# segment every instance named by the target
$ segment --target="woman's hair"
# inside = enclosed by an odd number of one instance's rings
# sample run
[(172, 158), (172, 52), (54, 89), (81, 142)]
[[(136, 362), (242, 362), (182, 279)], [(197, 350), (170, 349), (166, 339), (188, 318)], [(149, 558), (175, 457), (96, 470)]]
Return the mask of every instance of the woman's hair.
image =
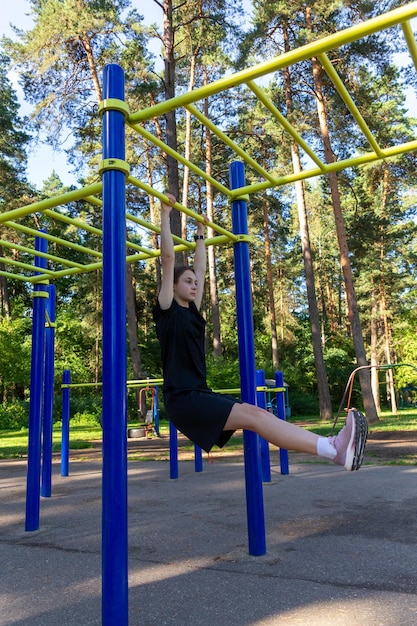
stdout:
[(174, 284), (177, 284), (180, 277), (185, 271), (189, 270), (193, 272), (194, 272), (193, 268), (187, 265), (182, 265), (184, 266), (176, 266), (174, 269)]

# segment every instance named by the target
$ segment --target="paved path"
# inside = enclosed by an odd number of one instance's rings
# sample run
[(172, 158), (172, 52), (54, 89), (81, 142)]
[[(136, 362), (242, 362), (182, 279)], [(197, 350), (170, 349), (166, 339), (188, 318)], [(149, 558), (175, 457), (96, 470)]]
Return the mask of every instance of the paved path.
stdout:
[[(265, 511), (268, 553), (261, 557), (248, 556), (244, 472), (242, 463), (204, 463), (204, 472), (195, 474), (193, 462), (181, 462), (179, 479), (170, 481), (168, 462), (129, 462), (129, 600), (130, 626), (263, 626), (413, 626), (417, 621), (417, 467), (366, 466), (354, 474), (325, 463), (292, 463), (289, 476), (281, 476), (277, 467), (272, 467), (272, 482), (264, 485)], [(53, 497), (42, 499), (40, 531), (24, 533), (26, 466), (24, 462), (4, 461), (0, 463), (0, 626), (97, 626), (101, 625), (101, 467), (99, 461), (70, 462), (70, 477), (59, 477), (59, 465), (54, 463)]]

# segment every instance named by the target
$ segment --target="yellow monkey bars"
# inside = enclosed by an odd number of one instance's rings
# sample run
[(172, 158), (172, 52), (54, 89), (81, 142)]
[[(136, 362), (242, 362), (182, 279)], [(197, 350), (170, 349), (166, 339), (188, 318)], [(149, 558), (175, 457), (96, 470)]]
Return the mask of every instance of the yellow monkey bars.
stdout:
[[(302, 180), (400, 155), (417, 149), (417, 140), (386, 146), (380, 146), (328, 56), (329, 52), (377, 32), (395, 27), (402, 33), (414, 65), (417, 71), (417, 47), (410, 21), (417, 16), (417, 1), (326, 37), (322, 38), (269, 60), (138, 112), (130, 114), (126, 103), (120, 104), (128, 125), (150, 143), (175, 159), (197, 177), (209, 183), (218, 191), (231, 199)], [(40, 201), (0, 214), (1, 233), (0, 246), (2, 250), (14, 250), (14, 256), (0, 255), (0, 275), (34, 283), (48, 281), (58, 277), (92, 271), (102, 267), (101, 241), (102, 235), (101, 229), (89, 223), (87, 218), (72, 218), (59, 208), (76, 201), (85, 201), (86, 205), (101, 207), (101, 182), (60, 195), (54, 198)], [(300, 132), (278, 109), (269, 97), (262, 85), (255, 82), (296, 64), (313, 58), (317, 59), (353, 118), (369, 146), (369, 150), (332, 163), (325, 163), (313, 148), (303, 138)], [(289, 171), (278, 176), (261, 165), (229, 136), (226, 129), (216, 124), (200, 111), (198, 104), (219, 93), (231, 91), (238, 87), (247, 88), (264, 108), (266, 113), (297, 143), (311, 165), (300, 172)], [(258, 180), (232, 192), (223, 182), (208, 174), (181, 153), (170, 148), (165, 142), (145, 128), (143, 124), (170, 111), (184, 109), (201, 125), (205, 127), (250, 167)], [(90, 233), (92, 242), (88, 246), (41, 232), (29, 225), (27, 218), (35, 213), (42, 213), (50, 218), (67, 224), (70, 228)], [(30, 238), (37, 236), (43, 237), (54, 245), (54, 254), (43, 254), (17, 241), (19, 232)], [(160, 252), (127, 240), (127, 261), (132, 262), (156, 257)], [(126, 165), (127, 183), (147, 195), (163, 200), (165, 195), (130, 174)], [(219, 235), (207, 240), (207, 246), (236, 240), (236, 236), (214, 223), (209, 224)], [(150, 232), (160, 233), (159, 227), (128, 212), (127, 221)], [(45, 256), (50, 262), (50, 267), (38, 275), (28, 261), (36, 255)], [(176, 251), (191, 249), (196, 245), (174, 236)], [(76, 261), (65, 260), (65, 248), (76, 250), (81, 258)], [(177, 202), (176, 207), (189, 216), (201, 221), (202, 217)], [(102, 109), (116, 104), (103, 102)], [(5, 234), (14, 233), (11, 238)]]

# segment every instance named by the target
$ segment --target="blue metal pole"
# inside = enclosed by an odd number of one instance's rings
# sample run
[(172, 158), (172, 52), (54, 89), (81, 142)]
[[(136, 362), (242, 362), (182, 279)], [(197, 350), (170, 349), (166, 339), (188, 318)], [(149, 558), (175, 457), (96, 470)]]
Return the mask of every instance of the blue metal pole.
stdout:
[(170, 420), (169, 425), (170, 449), (170, 479), (177, 479), (179, 475), (178, 462), (178, 431)]
[[(285, 392), (278, 392), (276, 395), (277, 415), (279, 419), (286, 420), (285, 401)], [(281, 475), (289, 475), (289, 463), (288, 450), (280, 448), (280, 459)], [(275, 374), (276, 387), (284, 387), (284, 380), (282, 371), (277, 371)]]
[[(249, 248), (248, 241), (243, 237), (241, 241), (234, 244), (234, 258), (236, 289), (236, 298), (241, 396), (243, 401), (255, 405), (256, 401), (256, 381), (254, 339), (252, 312)], [(250, 555), (259, 556), (266, 553), (266, 544), (261, 467), (259, 449), (259, 439), (257, 434), (244, 430), (244, 451), (249, 551)], [(243, 198), (232, 201), (232, 225), (234, 234), (248, 235), (248, 231), (246, 202)], [(244, 165), (240, 162), (232, 162), (230, 166), (230, 184), (232, 190), (245, 186)]]
[(160, 436), (160, 431), (159, 410), (159, 396), (158, 387), (155, 387), (154, 404), (154, 415), (153, 413), (154, 420), (154, 424), (155, 432), (158, 437)]
[[(69, 442), (70, 420), (70, 387), (62, 387), (62, 422), (61, 445), (61, 476), (65, 477), (69, 475)], [(62, 384), (68, 386), (71, 382), (71, 375), (69, 370), (64, 370)]]
[[(107, 626), (126, 626), (128, 622), (128, 528), (127, 505), (127, 398), (126, 333), (126, 264), (125, 171), (116, 168), (116, 159), (125, 162), (125, 127), (124, 112), (110, 107), (103, 112), (103, 162), (108, 165), (102, 171), (103, 193), (103, 378), (103, 472), (102, 495), (103, 499), (102, 518), (102, 625)], [(103, 78), (103, 101), (114, 99), (124, 101), (124, 76), (122, 68), (114, 64), (104, 67)]]
[[(30, 389), (29, 424), (26, 500), (26, 510), (25, 531), (33, 531), (39, 529), (40, 505), (41, 444), (42, 416), (42, 396), (44, 376), (45, 341), (45, 319), (46, 301), (49, 295), (46, 284), (39, 284), (34, 285), (33, 298), (32, 343)], [(47, 253), (47, 240), (36, 236), (35, 241), (35, 251)], [(46, 269), (47, 259), (35, 256), (35, 267)]]
[[(262, 471), (262, 478), (263, 482), (271, 482), (270, 455), (269, 446), (269, 442), (259, 436), (260, 442), (261, 465)], [(266, 410), (266, 391), (257, 391), (257, 406)], [(266, 383), (265, 380), (265, 374), (263, 370), (256, 370), (256, 377), (257, 387), (264, 387)]]
[(199, 446), (195, 445), (194, 446), (194, 456), (195, 472), (201, 472), (203, 471), (202, 450)]
[(54, 400), (54, 354), (55, 332), (56, 304), (56, 289), (55, 285), (48, 285), (49, 297), (47, 301), (47, 318), (45, 333), (45, 376), (44, 385), (43, 414), (42, 479), (41, 496), (50, 498), (52, 489), (52, 443)]

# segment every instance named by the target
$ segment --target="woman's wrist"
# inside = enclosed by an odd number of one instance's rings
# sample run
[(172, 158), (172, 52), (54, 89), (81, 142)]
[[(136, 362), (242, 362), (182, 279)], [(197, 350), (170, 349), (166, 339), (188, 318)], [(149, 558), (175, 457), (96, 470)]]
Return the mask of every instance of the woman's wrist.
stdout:
[(205, 235), (201, 234), (198, 233), (194, 235), (194, 241), (197, 242), (199, 240), (204, 240), (204, 236)]

